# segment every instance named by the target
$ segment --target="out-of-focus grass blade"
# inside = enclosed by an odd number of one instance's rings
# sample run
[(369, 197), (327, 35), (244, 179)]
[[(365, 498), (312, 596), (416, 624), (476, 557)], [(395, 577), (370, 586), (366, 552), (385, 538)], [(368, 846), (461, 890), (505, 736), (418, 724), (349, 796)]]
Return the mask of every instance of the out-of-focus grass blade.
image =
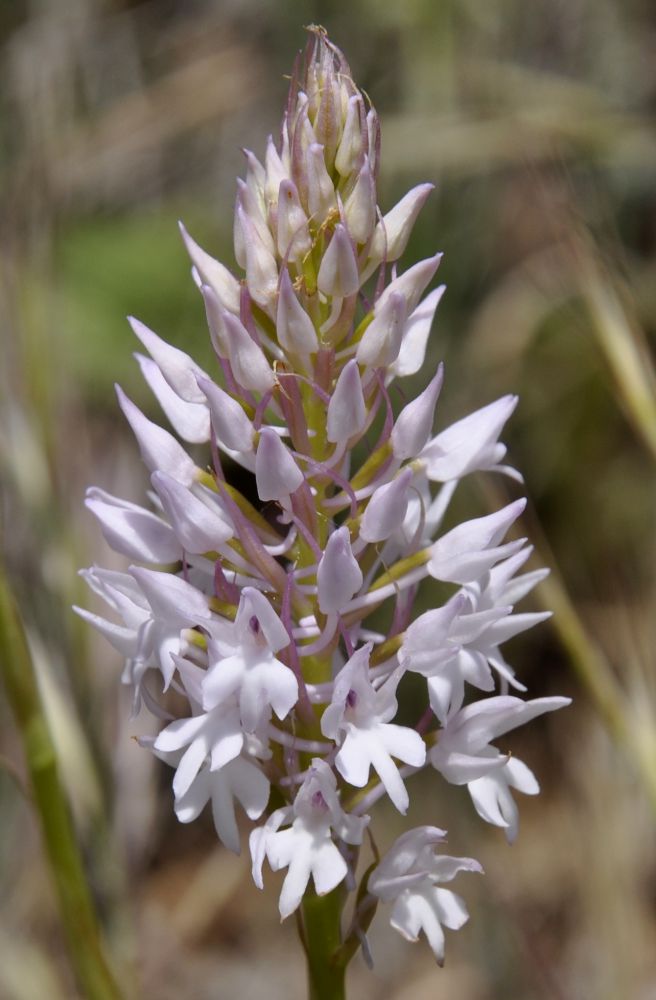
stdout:
[(58, 894), (61, 920), (69, 945), (70, 957), (84, 996), (90, 1000), (119, 1000), (121, 994), (104, 955), (97, 920), (74, 832), (69, 808), (59, 778), (56, 754), (42, 706), (33, 666), (21, 619), (3, 570), (0, 565), (0, 668), (9, 700), (23, 743), (35, 805), (41, 826), (46, 853)]
[(656, 460), (656, 376), (651, 358), (643, 334), (634, 318), (629, 315), (628, 304), (623, 301), (613, 278), (593, 255), (584, 251), (579, 257), (583, 296), (594, 325), (594, 330), (611, 370), (619, 391), (622, 403), (636, 431)]

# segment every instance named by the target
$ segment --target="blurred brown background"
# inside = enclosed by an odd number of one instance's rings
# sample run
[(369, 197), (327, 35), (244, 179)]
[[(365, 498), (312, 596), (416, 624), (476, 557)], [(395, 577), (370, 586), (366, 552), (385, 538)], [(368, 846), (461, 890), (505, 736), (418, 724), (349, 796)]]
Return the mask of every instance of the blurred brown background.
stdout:
[[(649, 1000), (656, 997), (656, 654), (655, 545), (656, 393), (651, 356), (656, 328), (656, 10), (650, 0), (407, 0), (403, 3), (271, 0), (31, 0), (0, 3), (1, 336), (0, 411), (3, 547), (26, 624), (93, 888), (126, 996), (183, 1000), (303, 997), (304, 973), (293, 921), (278, 926), (276, 877), (268, 873), (264, 895), (252, 887), (247, 856), (236, 859), (218, 847), (208, 818), (182, 828), (171, 813), (170, 776), (130, 739), (149, 724), (131, 721), (119, 688), (119, 659), (69, 611), (71, 603), (91, 603), (75, 570), (94, 561), (116, 565), (81, 502), (87, 483), (142, 502), (147, 480), (112, 390), (115, 380), (155, 416), (131, 355), (136, 345), (123, 316), (131, 312), (205, 364), (211, 363), (203, 312), (175, 226), (179, 217), (206, 248), (231, 265), (232, 207), (242, 145), (262, 154), (267, 133), (277, 131), (294, 54), (304, 43), (303, 24), (324, 23), (382, 115), (381, 203), (385, 211), (411, 184), (436, 182), (404, 261), (445, 250), (440, 276), (448, 286), (432, 335), (432, 359), (447, 362), (438, 426), (511, 390), (522, 399), (504, 439), (533, 500), (526, 526), (553, 574), (532, 605), (556, 608), (556, 618), (507, 650), (532, 695), (571, 694), (574, 706), (512, 735), (508, 745), (536, 771), (544, 790), (538, 799), (521, 798), (521, 835), (513, 847), (476, 817), (465, 791), (431, 779), (418, 789), (410, 820), (449, 828), (449, 853), (478, 857), (488, 874), (459, 881), (472, 921), (448, 940), (446, 969), (436, 970), (426, 947), (407, 945), (380, 920), (372, 940), (377, 970), (353, 963), (352, 996), (413, 1000)], [(26, 793), (20, 742), (5, 703), (0, 701), (0, 996), (9, 1000), (76, 997), (38, 834)], [(497, 501), (505, 481), (468, 481), (460, 503), (471, 513)], [(392, 834), (400, 819), (390, 814), (377, 819)]]

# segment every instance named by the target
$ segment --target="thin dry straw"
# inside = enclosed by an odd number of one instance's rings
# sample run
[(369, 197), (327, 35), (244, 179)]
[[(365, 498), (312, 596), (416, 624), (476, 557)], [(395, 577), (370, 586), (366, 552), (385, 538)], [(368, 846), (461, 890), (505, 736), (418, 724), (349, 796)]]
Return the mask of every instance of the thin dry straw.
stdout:
[(40, 695), (23, 625), (3, 569), (0, 564), (0, 671), (25, 752), (34, 804), (40, 823), (47, 857), (57, 892), (61, 922), (68, 942), (70, 958), (83, 994), (89, 1000), (120, 1000), (122, 995), (104, 954), (100, 931), (72, 822), (70, 810), (60, 781), (55, 750), (41, 702)]

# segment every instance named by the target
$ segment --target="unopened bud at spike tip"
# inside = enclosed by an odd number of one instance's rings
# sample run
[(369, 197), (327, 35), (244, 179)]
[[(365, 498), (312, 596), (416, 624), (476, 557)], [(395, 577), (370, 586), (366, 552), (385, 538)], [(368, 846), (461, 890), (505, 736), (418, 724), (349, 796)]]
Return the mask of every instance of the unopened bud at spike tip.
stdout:
[(353, 190), (347, 199), (343, 209), (350, 235), (357, 244), (365, 244), (373, 232), (376, 219), (376, 188), (369, 161), (366, 157)]
[(308, 227), (308, 218), (301, 205), (297, 189), (291, 179), (281, 181), (278, 194), (277, 209), (277, 245), (279, 255), (283, 258), (288, 258), (294, 262), (302, 261), (311, 249), (311, 242)]
[(319, 226), (336, 206), (336, 199), (334, 186), (326, 168), (323, 146), (317, 143), (311, 143), (306, 153), (306, 164), (308, 212), (315, 225)]
[(298, 300), (294, 292), (288, 270), (283, 270), (281, 277), (276, 322), (276, 328), (279, 341), (282, 347), (289, 353), (304, 356), (316, 351), (318, 346), (317, 335), (311, 319)]
[(337, 223), (331, 241), (324, 255), (318, 274), (317, 283), (320, 291), (327, 296), (337, 298), (345, 298), (357, 292), (360, 286), (357, 261), (349, 235), (343, 224)]
[(341, 140), (335, 161), (336, 168), (343, 177), (347, 177), (358, 169), (365, 147), (366, 128), (363, 101), (361, 95), (357, 94), (349, 98), (347, 114)]

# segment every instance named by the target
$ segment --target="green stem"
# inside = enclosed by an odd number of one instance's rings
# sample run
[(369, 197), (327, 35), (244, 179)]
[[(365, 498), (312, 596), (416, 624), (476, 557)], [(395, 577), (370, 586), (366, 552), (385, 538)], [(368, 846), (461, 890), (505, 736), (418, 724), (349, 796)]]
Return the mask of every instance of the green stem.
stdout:
[(69, 945), (70, 955), (83, 995), (90, 1000), (120, 1000), (121, 994), (103, 953), (98, 925), (73, 828), (70, 812), (59, 778), (54, 746), (42, 707), (34, 669), (23, 628), (13, 596), (0, 565), (0, 668), (9, 700), (22, 740), (28, 768), (34, 802), (39, 818), (47, 856), (57, 891), (62, 924)]
[(321, 897), (310, 891), (306, 892), (302, 904), (305, 945), (308, 968), (308, 1000), (345, 1000), (345, 981), (346, 963), (340, 953), (341, 945), (341, 914), (344, 901), (344, 890), (342, 885), (328, 894)]

